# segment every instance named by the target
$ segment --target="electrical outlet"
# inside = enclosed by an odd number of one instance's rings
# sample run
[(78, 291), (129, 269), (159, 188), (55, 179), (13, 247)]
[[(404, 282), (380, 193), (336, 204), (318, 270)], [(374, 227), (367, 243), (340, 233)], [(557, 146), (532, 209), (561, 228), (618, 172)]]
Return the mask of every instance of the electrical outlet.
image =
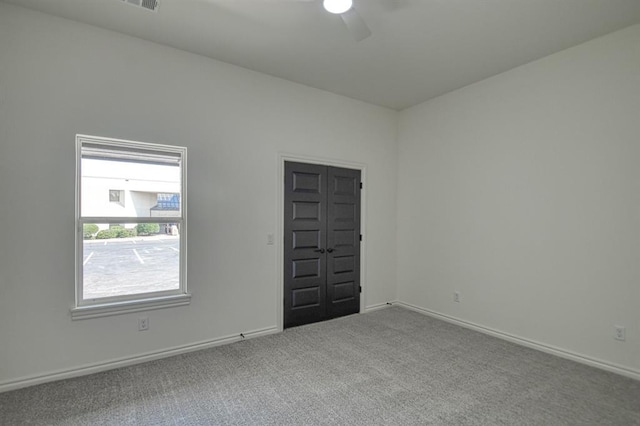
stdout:
[(626, 339), (626, 331), (624, 326), (620, 326), (616, 325), (614, 327), (615, 333), (614, 337), (616, 340), (625, 341)]
[(275, 238), (274, 234), (270, 233), (268, 234), (267, 235), (267, 245), (274, 245), (275, 239)]
[(148, 317), (142, 317), (138, 319), (138, 327), (139, 331), (147, 331), (149, 328), (149, 321)]
[(456, 291), (455, 291), (453, 295), (453, 298), (454, 302), (459, 303), (460, 303), (460, 292)]

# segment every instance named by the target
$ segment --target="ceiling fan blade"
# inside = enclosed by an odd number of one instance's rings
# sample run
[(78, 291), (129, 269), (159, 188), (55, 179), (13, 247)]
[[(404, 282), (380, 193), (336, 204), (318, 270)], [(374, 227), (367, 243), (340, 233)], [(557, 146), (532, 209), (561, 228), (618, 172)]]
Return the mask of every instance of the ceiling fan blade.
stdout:
[(371, 31), (363, 19), (357, 11), (353, 7), (346, 12), (345, 12), (340, 15), (344, 22), (356, 41), (361, 41), (365, 39), (371, 35)]

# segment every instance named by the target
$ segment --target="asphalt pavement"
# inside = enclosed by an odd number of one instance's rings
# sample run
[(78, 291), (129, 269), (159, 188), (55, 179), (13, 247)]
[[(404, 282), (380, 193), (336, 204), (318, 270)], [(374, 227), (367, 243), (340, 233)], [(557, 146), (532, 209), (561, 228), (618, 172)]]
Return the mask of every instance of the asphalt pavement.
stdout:
[(179, 237), (163, 236), (100, 240), (88, 240), (84, 242), (83, 257), (83, 276), (84, 298), (88, 299), (135, 294), (157, 291), (171, 290), (179, 288)]

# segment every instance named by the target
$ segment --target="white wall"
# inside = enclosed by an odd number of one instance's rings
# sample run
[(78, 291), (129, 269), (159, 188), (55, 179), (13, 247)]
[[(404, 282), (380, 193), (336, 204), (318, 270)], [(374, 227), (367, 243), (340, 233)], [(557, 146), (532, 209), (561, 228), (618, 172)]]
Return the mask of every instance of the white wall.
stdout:
[[(400, 116), (398, 198), (398, 299), (420, 308), (545, 345), (557, 347), (566, 353), (603, 361), (607, 366), (620, 366), (640, 378), (640, 26), (637, 25), (518, 68), (403, 111)], [(627, 326), (627, 341), (623, 343), (613, 339), (614, 323)], [(453, 291), (460, 291), (461, 303), (453, 303)]]
[[(267, 234), (277, 230), (279, 152), (363, 163), (367, 166), (365, 303), (369, 306), (395, 299), (395, 214), (397, 113), (391, 111), (148, 42), (0, 3), (0, 208), (2, 228), (0, 242), (0, 386), (55, 372), (214, 339), (247, 331), (275, 327), (281, 312), (277, 312), (277, 253), (281, 246), (267, 246)], [(71, 322), (69, 310), (74, 298), (74, 148), (76, 133), (188, 146), (189, 234), (188, 283), (194, 298), (190, 306), (148, 312), (150, 331), (137, 332), (138, 313)]]

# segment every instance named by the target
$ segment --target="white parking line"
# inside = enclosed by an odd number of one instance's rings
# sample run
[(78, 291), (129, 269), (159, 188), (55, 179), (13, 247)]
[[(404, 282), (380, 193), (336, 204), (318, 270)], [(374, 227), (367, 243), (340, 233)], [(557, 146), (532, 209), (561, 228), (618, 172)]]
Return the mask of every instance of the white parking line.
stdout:
[(135, 240), (132, 240), (133, 244), (137, 244)]
[(179, 252), (179, 250), (173, 247), (168, 247), (171, 249), (177, 252)]
[(85, 266), (94, 254), (94, 252), (91, 252), (84, 261), (83, 264), (83, 266)]
[(137, 257), (141, 264), (144, 264), (144, 262), (140, 255), (139, 254), (136, 249), (132, 249), (132, 250)]
[(107, 245), (107, 241), (105, 241), (103, 245)]

